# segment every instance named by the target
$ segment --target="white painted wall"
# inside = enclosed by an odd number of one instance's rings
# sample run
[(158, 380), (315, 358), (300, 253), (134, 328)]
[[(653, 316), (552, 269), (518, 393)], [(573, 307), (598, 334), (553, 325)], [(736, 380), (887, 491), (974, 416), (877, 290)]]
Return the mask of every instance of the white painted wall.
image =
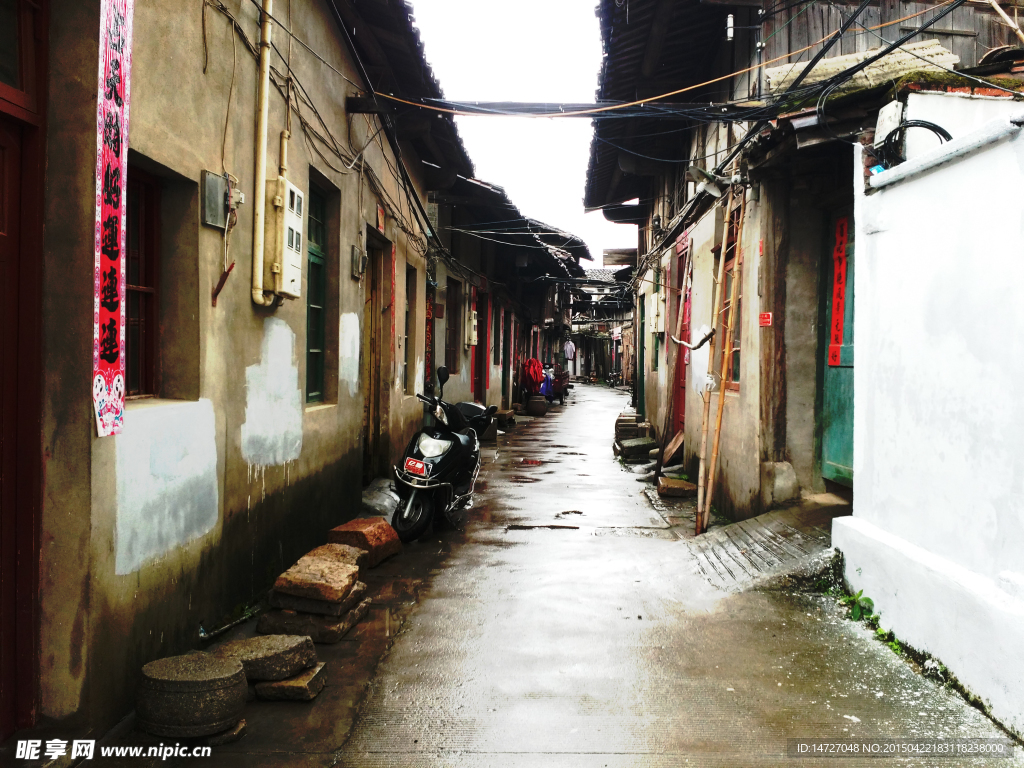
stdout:
[[(1024, 377), (1024, 296), (1024, 212), (1018, 192), (1024, 179), (1024, 137), (1019, 134), (857, 200), (855, 424), (855, 514), (834, 522), (833, 541), (845, 554), (847, 579), (875, 600), (884, 625), (910, 644), (939, 657), (966, 686), (990, 703), (994, 716), (1024, 733), (1024, 402), (1018, 394)], [(973, 101), (949, 97), (946, 109), (974, 109)]]
[(196, 402), (156, 402), (132, 409), (131, 419), (126, 419), (123, 433), (116, 437), (116, 473), (115, 574), (120, 575), (134, 573), (147, 561), (161, 556), (209, 532), (219, 520), (219, 503), (214, 409), (211, 400), (204, 399)]
[(340, 383), (344, 385), (349, 396), (353, 398), (359, 396), (359, 379), (361, 335), (359, 314), (354, 313), (343, 313), (340, 318), (339, 341), (339, 371)]
[(303, 434), (302, 425), (303, 393), (299, 386), (298, 366), (294, 358), (295, 334), (285, 321), (274, 317), (265, 318), (260, 363), (246, 367), (246, 418), (241, 427), (241, 445), (243, 457), (248, 464), (263, 466), (282, 465), (289, 461), (297, 460), (301, 452)]

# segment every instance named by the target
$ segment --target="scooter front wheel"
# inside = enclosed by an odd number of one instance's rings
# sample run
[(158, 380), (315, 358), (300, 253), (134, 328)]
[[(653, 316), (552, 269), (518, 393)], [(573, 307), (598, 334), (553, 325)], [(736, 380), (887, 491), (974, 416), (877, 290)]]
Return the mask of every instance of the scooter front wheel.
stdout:
[(416, 489), (411, 491), (411, 497), (400, 501), (393, 517), (392, 525), (402, 542), (410, 542), (420, 537), (429, 529), (433, 512), (433, 499), (431, 495)]

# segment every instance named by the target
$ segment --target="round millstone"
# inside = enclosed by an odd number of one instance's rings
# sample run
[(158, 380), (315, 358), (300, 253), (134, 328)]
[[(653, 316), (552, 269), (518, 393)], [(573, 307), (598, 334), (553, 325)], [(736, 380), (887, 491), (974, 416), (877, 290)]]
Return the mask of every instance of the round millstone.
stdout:
[(235, 659), (218, 657), (205, 653), (192, 653), (182, 656), (168, 657), (151, 662), (144, 666), (138, 687), (136, 701), (138, 725), (145, 731), (158, 736), (195, 737), (218, 733), (234, 727), (241, 717), (248, 693), (246, 679), (241, 663)]
[(236, 658), (242, 665), (248, 681), (269, 681), (280, 680), (294, 676), (317, 662), (316, 650), (310, 637), (302, 635), (274, 634), (227, 642), (211, 650), (211, 654), (220, 658)]

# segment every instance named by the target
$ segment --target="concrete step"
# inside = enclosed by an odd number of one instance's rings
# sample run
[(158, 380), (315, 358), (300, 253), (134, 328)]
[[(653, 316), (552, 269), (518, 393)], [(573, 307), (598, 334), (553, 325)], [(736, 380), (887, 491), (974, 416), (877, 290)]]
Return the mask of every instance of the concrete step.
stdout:
[(765, 578), (799, 570), (824, 554), (831, 546), (831, 517), (849, 512), (849, 507), (842, 505), (823, 510), (794, 508), (773, 511), (758, 517), (717, 528), (687, 542), (693, 561), (693, 571), (721, 590), (733, 592), (742, 590)]

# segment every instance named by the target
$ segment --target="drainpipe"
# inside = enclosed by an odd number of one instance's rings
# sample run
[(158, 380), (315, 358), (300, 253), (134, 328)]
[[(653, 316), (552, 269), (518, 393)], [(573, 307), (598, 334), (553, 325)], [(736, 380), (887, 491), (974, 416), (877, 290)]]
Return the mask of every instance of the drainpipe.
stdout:
[(274, 302), (274, 296), (265, 294), (263, 286), (264, 268), (266, 185), (266, 174), (270, 75), (271, 23), (273, 0), (263, 0), (261, 19), (256, 150), (254, 186), (254, 222), (252, 278), (252, 301), (259, 306), (271, 306)]

